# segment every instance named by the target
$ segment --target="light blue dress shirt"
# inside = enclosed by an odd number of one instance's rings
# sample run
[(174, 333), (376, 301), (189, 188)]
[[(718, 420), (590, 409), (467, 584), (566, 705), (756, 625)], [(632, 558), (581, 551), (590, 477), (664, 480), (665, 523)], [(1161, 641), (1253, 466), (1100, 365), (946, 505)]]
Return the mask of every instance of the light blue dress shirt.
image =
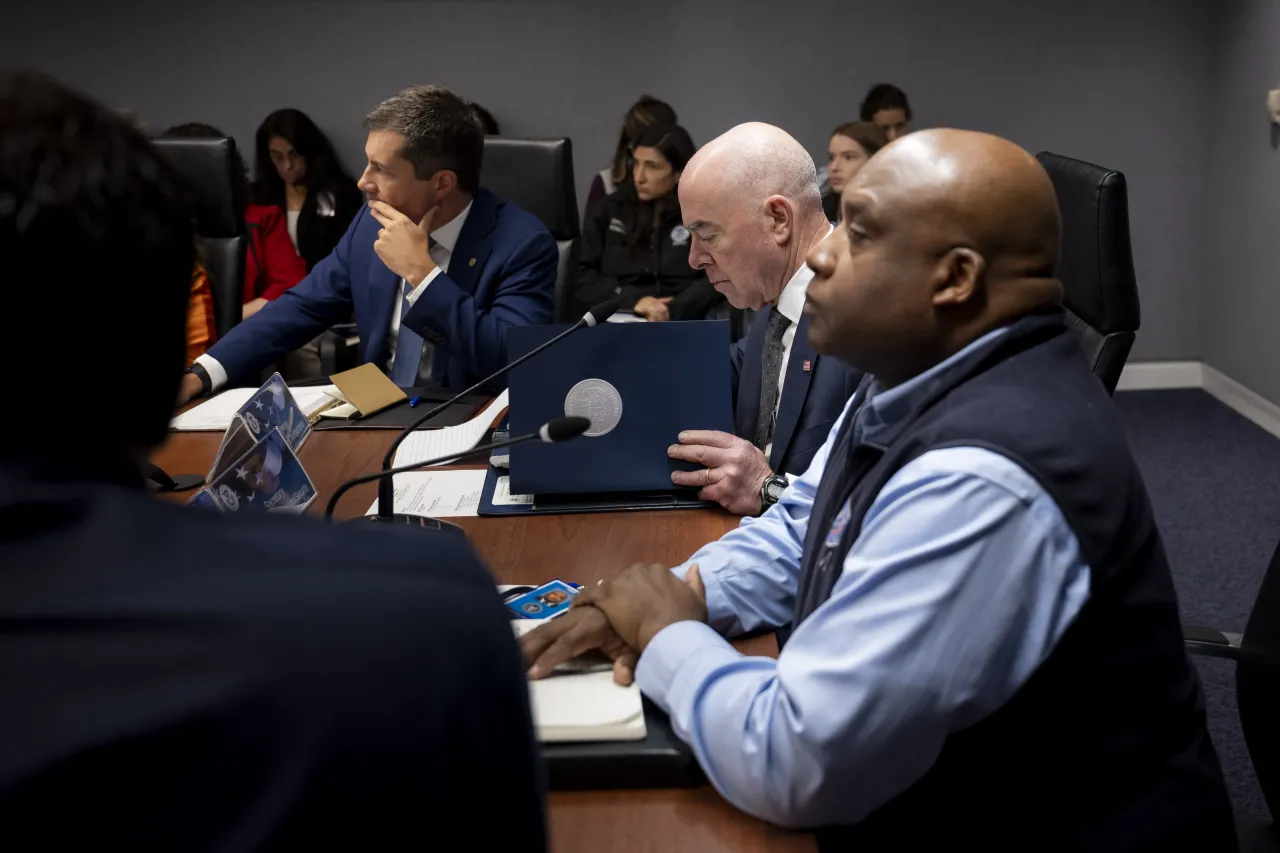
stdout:
[[(709, 623), (679, 622), (659, 631), (640, 658), (636, 677), (642, 691), (668, 712), (678, 735), (691, 745), (713, 786), (737, 808), (781, 826), (800, 827), (856, 823), (919, 780), (936, 761), (947, 737), (983, 719), (1009, 700), (1050, 653), (1089, 597), (1090, 577), (1076, 538), (1054, 501), (1023, 468), (995, 452), (974, 447), (953, 447), (927, 452), (901, 468), (873, 501), (829, 599), (797, 627), (777, 660), (741, 655), (722, 637), (786, 624), (793, 615), (807, 522), (832, 443), (844, 418), (852, 416), (857, 436), (870, 441), (908, 414), (929, 376), (950, 361), (905, 384), (852, 399), (809, 468), (769, 511), (696, 552), (676, 573), (697, 563), (706, 587)], [(998, 329), (973, 347), (1005, 332)]]

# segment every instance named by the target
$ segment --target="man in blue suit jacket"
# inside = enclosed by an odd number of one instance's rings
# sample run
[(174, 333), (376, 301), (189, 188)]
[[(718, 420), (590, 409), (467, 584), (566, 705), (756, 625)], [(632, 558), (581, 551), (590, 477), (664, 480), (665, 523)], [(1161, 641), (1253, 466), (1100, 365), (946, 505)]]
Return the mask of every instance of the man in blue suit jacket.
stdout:
[(229, 381), (256, 384), (260, 369), (354, 313), (361, 339), (360, 359), (383, 367), (399, 386), (432, 385), (459, 390), (506, 365), (506, 328), (553, 322), (557, 249), (549, 232), (533, 215), (479, 188), (484, 136), (464, 100), (440, 86), (414, 86), (384, 101), (366, 117), (368, 165), (359, 182), (370, 204), (356, 216), (338, 246), (304, 280), (230, 332), (195, 362), (184, 381), (180, 401), (220, 388)]
[(736, 434), (695, 430), (682, 433), (668, 455), (708, 466), (698, 471), (672, 473), (673, 483), (701, 487), (701, 496), (739, 515), (757, 515), (778, 500), (791, 479), (805, 471), (861, 379), (861, 373), (828, 356), (820, 356), (808, 341), (805, 292), (814, 274), (805, 259), (833, 229), (822, 209), (812, 159), (797, 141), (777, 127), (753, 123), (740, 125), (704, 146), (686, 166), (679, 185), (681, 208), (691, 236), (689, 264), (707, 272), (710, 282), (737, 308), (763, 309), (753, 319), (750, 333), (732, 348)]
[[(130, 270), (129, 288), (85, 288), (59, 325), (70, 341), (111, 333), (113, 353), (125, 367), (112, 380), (113, 411), (88, 430), (74, 418), (50, 418), (0, 449), (0, 820), (11, 849), (167, 851), (368, 850), (408, 849), (546, 851), (543, 784), (520, 655), (491, 577), (464, 538), (441, 531), (355, 530), (304, 518), (218, 513), (163, 502), (149, 495), (138, 464), (163, 441), (183, 367), (187, 292), (194, 260), (194, 237), (176, 176), (158, 152), (121, 117), (39, 76), (0, 74), (0, 181), (9, 204), (0, 204), (0, 239), (8, 272), (32, 281), (60, 253), (99, 269)], [(51, 347), (38, 371), (14, 371), (10, 389), (26, 398), (46, 391), (49, 376), (70, 376), (83, 365), (76, 347)], [(19, 289), (9, 305), (24, 316), (51, 316), (75, 280), (71, 274), (54, 287)], [(26, 358), (20, 335), (0, 337), (0, 363), (15, 364)]]

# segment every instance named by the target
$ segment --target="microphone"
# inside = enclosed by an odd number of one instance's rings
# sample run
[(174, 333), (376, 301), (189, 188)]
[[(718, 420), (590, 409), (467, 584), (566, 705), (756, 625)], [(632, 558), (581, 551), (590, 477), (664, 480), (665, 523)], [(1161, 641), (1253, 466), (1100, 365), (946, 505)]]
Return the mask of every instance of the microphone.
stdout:
[[(385, 455), (382, 465), (382, 474), (390, 473), (396, 450), (409, 435), (433, 417), (465, 396), (481, 388), (579, 329), (595, 326), (605, 322), (620, 308), (621, 298), (615, 297), (593, 307), (573, 326), (450, 399), (432, 409), (405, 428), (391, 444)], [(384, 521), (391, 520), (393, 513), (394, 491), (390, 478), (380, 484), (378, 502), (378, 519)]]
[[(588, 418), (572, 416), (553, 419), (545, 424), (536, 432), (484, 445), (412, 464), (360, 476), (346, 481), (339, 486), (330, 499), (325, 509), (325, 518), (330, 520), (340, 499), (351, 487), (376, 480), (389, 484), (394, 474), (411, 471), (479, 452), (489, 451), (536, 440), (546, 443), (554, 443), (568, 440), (580, 435), (590, 428), (591, 422)], [(437, 520), (405, 513), (388, 514), (384, 517), (380, 511), (379, 515), (361, 517), (375, 522), (397, 522), (427, 526)], [(381, 511), (381, 492), (379, 498)]]

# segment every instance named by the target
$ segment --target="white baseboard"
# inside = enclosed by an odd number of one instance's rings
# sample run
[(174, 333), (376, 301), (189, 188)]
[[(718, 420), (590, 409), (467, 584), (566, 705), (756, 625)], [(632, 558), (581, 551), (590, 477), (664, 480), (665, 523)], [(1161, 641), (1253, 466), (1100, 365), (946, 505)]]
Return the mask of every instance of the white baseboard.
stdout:
[(1203, 389), (1221, 402), (1273, 435), (1280, 437), (1280, 407), (1238, 382), (1225, 375), (1209, 365), (1203, 365)]
[(1203, 363), (1198, 361), (1131, 362), (1125, 366), (1117, 386), (1117, 390), (1153, 390), (1203, 387)]
[(1199, 361), (1169, 361), (1165, 362), (1138, 362), (1127, 364), (1117, 385), (1117, 391), (1193, 388), (1202, 389), (1239, 414), (1273, 435), (1280, 437), (1280, 405), (1275, 404), (1214, 368)]

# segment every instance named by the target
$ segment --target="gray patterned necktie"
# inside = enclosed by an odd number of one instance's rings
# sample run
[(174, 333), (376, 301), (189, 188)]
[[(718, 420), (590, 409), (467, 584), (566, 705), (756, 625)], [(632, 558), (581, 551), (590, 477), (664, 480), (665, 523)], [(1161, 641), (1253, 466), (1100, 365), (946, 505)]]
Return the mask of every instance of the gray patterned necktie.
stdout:
[(775, 308), (770, 315), (765, 333), (763, 352), (761, 390), (754, 441), (755, 446), (764, 451), (772, 441), (774, 432), (784, 350), (783, 337), (792, 322)]

